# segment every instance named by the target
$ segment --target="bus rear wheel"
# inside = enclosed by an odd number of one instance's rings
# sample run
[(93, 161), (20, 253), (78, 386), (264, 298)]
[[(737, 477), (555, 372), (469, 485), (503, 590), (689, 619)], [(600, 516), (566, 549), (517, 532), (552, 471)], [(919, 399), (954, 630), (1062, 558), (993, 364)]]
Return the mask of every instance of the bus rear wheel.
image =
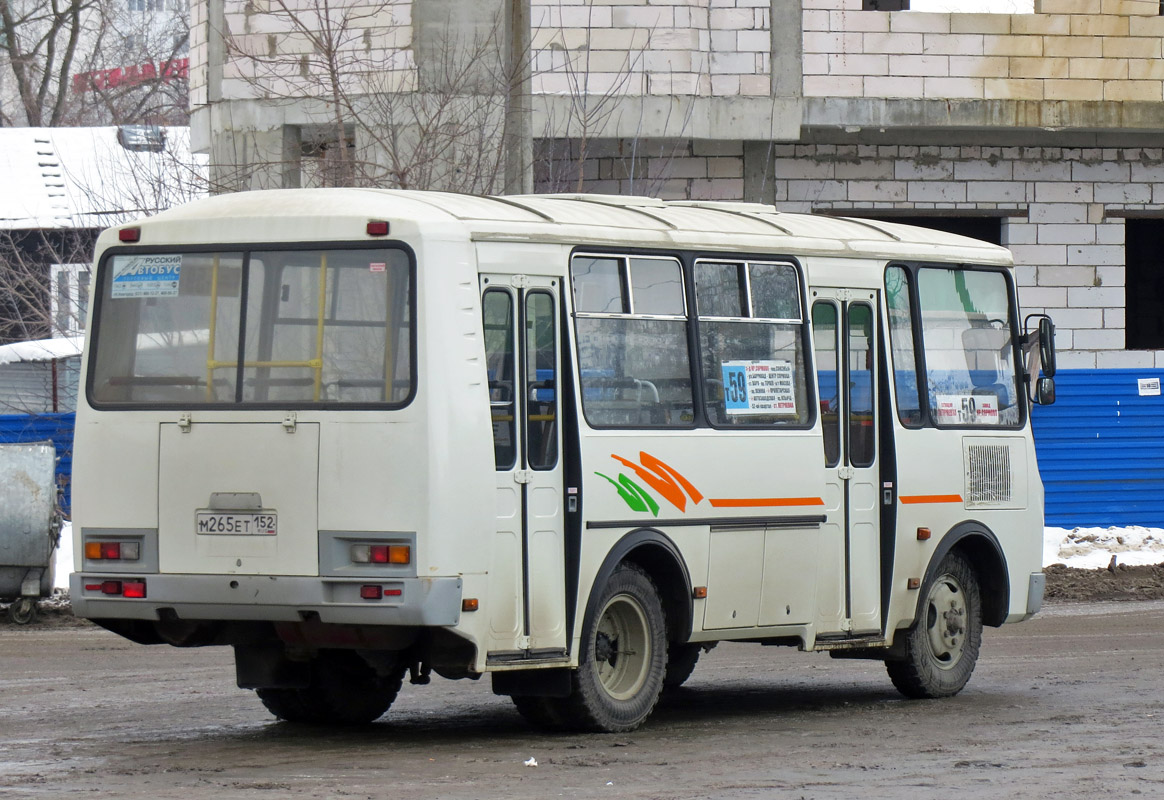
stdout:
[(353, 651), (333, 650), (321, 652), (312, 665), (312, 680), (307, 687), (295, 689), (281, 688), (256, 689), (256, 693), (267, 709), (278, 718), (287, 722), (323, 725), (357, 725), (369, 723), (383, 715), (394, 701), (402, 685), (405, 667), (396, 667), (386, 676), (380, 675)]
[(536, 696), (521, 696), (515, 695), (510, 698), (520, 715), (527, 721), (538, 728), (549, 731), (560, 730), (565, 723), (560, 715), (559, 704), (555, 698)]
[(896, 688), (904, 695), (911, 698), (935, 698), (955, 695), (965, 686), (975, 667), (980, 645), (982, 631), (980, 591), (973, 568), (960, 554), (950, 552), (940, 563), (933, 579), (928, 582), (922, 593), (915, 623), (904, 635), (904, 659), (886, 661), (888, 673)]
[(596, 613), (585, 622), (579, 656), (579, 667), (572, 677), (572, 696), (554, 702), (555, 711), (567, 727), (604, 732), (626, 732), (639, 727), (653, 711), (661, 693), (667, 660), (667, 643), (664, 617), (657, 589), (648, 575), (634, 564), (623, 564), (616, 569), (601, 591)]
[(664, 678), (664, 690), (672, 690), (680, 688), (692, 674), (699, 659), (702, 649), (701, 645), (693, 643), (671, 643), (669, 647), (669, 655)]

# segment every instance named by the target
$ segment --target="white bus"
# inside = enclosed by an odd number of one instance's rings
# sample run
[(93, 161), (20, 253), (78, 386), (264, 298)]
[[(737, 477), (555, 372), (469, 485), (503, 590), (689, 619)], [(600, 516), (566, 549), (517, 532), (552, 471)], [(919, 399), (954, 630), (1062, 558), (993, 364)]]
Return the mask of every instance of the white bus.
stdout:
[(779, 213), (771, 206), (587, 195), (486, 198), (437, 193), (336, 189), (242, 193), (209, 198), (103, 234), (99, 242), (74, 454), (75, 568), (70, 587), (74, 612), (140, 644), (234, 647), (238, 681), (284, 721), (363, 724), (386, 712), (405, 679), (491, 677), (493, 689), (538, 726), (611, 731), (635, 729), (717, 641), (739, 640), (884, 661), (894, 685), (911, 698), (958, 693), (976, 665), (982, 626), (1022, 621), (1040, 609), (1043, 495), (1030, 431), (1030, 403), (1053, 401), (1053, 328), (1045, 317), (1028, 333), (1018, 312), (1011, 257), (1005, 249), (954, 235), (890, 223)]

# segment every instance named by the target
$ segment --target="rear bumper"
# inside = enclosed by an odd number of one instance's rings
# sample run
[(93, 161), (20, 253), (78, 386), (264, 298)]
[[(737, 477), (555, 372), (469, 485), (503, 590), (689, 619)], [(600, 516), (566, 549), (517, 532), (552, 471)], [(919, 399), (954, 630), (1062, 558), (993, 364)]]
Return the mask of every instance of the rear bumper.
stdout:
[[(341, 624), (429, 626), (453, 626), (459, 622), (462, 598), (462, 580), (454, 577), (383, 580), (280, 576), (72, 573), (70, 577), (70, 594), (73, 612), (82, 618), (156, 620), (177, 618), (187, 620), (295, 622), (310, 620)], [(99, 589), (85, 588), (111, 580), (146, 581), (146, 598), (134, 599), (104, 594)], [(370, 584), (382, 586), (386, 595), (378, 600), (361, 600), (359, 587)]]

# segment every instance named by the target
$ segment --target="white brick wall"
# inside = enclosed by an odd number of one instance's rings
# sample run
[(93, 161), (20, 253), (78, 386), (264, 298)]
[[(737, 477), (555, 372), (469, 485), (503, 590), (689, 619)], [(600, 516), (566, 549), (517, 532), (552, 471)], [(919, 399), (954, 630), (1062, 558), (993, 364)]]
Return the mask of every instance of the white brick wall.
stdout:
[[(1146, 205), (1138, 200), (1145, 193), (1164, 193), (1164, 170), (1155, 165), (1164, 155), (1160, 149), (1087, 149), (1046, 147), (925, 147), (905, 146), (777, 144), (772, 148), (768, 181), (778, 207), (786, 211), (889, 210), (899, 213), (940, 212), (950, 216), (992, 212), (1004, 218), (1003, 241), (1014, 253), (1021, 305), (1029, 312), (1049, 312), (1057, 322), (1063, 367), (1164, 366), (1164, 353), (1125, 351), (1125, 308), (1124, 223), (1120, 213), (1164, 212), (1164, 204)], [(650, 193), (657, 187), (665, 197), (742, 199), (743, 158), (737, 153), (706, 157), (690, 149), (639, 171), (652, 179), (635, 184), (634, 191)], [(608, 179), (615, 174), (626, 175), (608, 167), (603, 172), (608, 181), (584, 184), (587, 191), (629, 191), (629, 181)], [(1106, 198), (1097, 205), (1092, 198), (1102, 194)], [(1127, 175), (1128, 182), (1112, 181)]]

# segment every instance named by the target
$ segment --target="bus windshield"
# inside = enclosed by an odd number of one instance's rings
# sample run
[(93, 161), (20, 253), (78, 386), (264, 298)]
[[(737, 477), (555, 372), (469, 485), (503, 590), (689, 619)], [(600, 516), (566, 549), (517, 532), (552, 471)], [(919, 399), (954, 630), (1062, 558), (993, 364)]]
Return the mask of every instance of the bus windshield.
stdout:
[(918, 272), (918, 289), (927, 386), (932, 417), (937, 425), (1012, 426), (1020, 424), (1020, 403), (1007, 281), (1002, 272), (925, 268)]
[(189, 406), (244, 404), (401, 406), (412, 396), (412, 356), (411, 264), (405, 250), (382, 247), (353, 249), (237, 250), (162, 253), (116, 252), (103, 259), (97, 283), (91, 366), (88, 384), (90, 401), (95, 405)]

